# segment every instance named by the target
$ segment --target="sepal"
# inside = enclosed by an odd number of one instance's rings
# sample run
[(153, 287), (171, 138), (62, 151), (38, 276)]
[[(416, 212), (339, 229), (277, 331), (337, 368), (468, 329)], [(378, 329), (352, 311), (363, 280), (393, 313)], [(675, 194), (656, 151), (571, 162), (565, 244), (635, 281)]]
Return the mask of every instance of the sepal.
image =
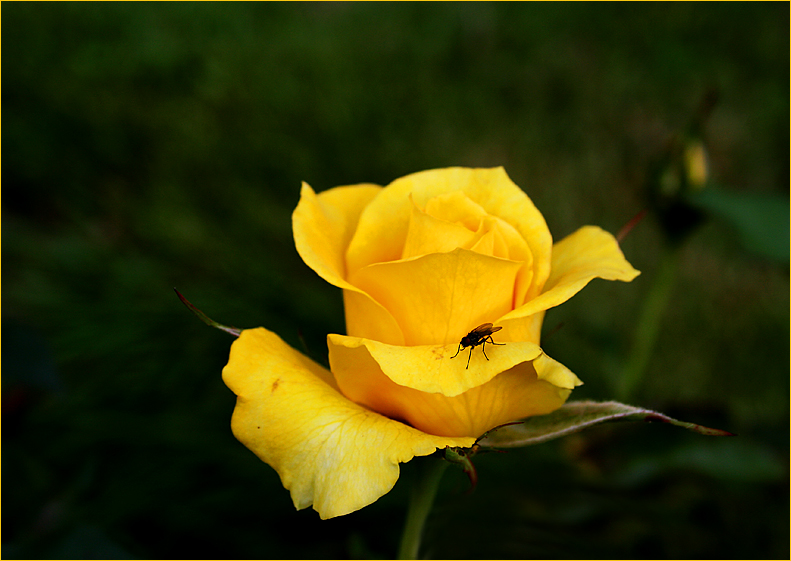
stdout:
[(219, 329), (237, 337), (241, 334), (241, 329), (229, 326), (226, 326), (215, 321), (210, 318), (188, 300), (174, 287), (174, 290), (183, 304), (189, 309), (202, 321), (209, 326)]

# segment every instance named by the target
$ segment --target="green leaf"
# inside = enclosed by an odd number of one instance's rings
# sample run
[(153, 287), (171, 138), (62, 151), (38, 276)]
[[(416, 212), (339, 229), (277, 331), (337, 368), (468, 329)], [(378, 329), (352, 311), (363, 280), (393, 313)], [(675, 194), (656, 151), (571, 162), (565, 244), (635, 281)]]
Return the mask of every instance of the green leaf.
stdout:
[(677, 420), (657, 412), (612, 401), (606, 402), (579, 401), (567, 403), (559, 409), (549, 414), (531, 417), (520, 423), (505, 425), (491, 431), (478, 442), (481, 447), (492, 448), (503, 448), (529, 446), (571, 434), (601, 423), (617, 421), (632, 421), (663, 422), (689, 429), (704, 435), (717, 436), (733, 436), (733, 434), (722, 430), (709, 428), (692, 423)]
[(769, 258), (785, 263), (789, 262), (789, 200), (782, 196), (766, 193), (735, 192), (716, 188), (709, 188), (689, 195), (688, 199), (691, 204), (721, 218), (735, 229), (743, 246), (749, 250)]

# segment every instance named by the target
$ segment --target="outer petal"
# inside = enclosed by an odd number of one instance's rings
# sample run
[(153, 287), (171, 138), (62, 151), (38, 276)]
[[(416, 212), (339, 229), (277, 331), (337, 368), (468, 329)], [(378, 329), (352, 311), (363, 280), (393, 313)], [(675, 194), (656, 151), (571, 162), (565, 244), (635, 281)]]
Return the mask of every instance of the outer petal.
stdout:
[(366, 336), (389, 344), (404, 345), (404, 337), (400, 327), (393, 316), (367, 294), (356, 289), (354, 290), (343, 290), (346, 326), (346, 332), (353, 336)]
[(399, 475), (399, 463), (408, 461), (414, 456), (427, 455), (444, 446), (472, 446), (474, 438), (449, 438), (432, 436), (354, 404), (338, 392), (329, 372), (288, 346), (275, 333), (260, 328), (243, 331), (232, 347), (229, 362), (223, 371), (223, 380), (238, 397), (232, 420), (232, 429), (238, 439), (278, 472), (284, 486), (290, 490), (295, 507), (301, 509), (312, 505), (323, 519), (350, 513), (372, 503), (392, 489)]
[(308, 266), (333, 285), (345, 288), (346, 272), (344, 258), (347, 247), (353, 235), (362, 211), (382, 189), (380, 186), (368, 184), (333, 188), (316, 195), (309, 185), (303, 181), (300, 200), (292, 216), (293, 233), (298, 252)]
[(526, 341), (540, 344), (541, 338), (541, 332), (545, 311), (542, 311), (527, 317), (520, 317), (510, 320), (501, 318), (494, 323), (503, 327), (503, 331), (508, 333), (510, 338), (517, 341)]
[[(403, 335), (391, 314), (362, 291), (347, 282), (345, 260), (346, 248), (355, 230), (361, 212), (383, 188), (369, 184), (333, 188), (316, 195), (309, 185), (303, 182), (300, 201), (292, 216), (292, 221), (295, 244), (298, 252), (307, 265), (328, 282), (343, 289), (360, 293), (353, 299), (355, 306), (362, 309), (367, 322), (377, 326), (377, 335), (384, 340), (394, 343), (403, 342)], [(348, 332), (353, 332), (360, 326), (354, 325)]]
[(568, 300), (594, 278), (602, 278), (606, 280), (618, 280), (629, 282), (640, 274), (626, 260), (616, 240), (612, 235), (598, 227), (592, 226), (585, 226), (555, 244), (552, 255), (552, 271), (542, 294), (502, 317), (501, 321), (525, 318), (558, 305)]
[(546, 414), (560, 407), (568, 397), (573, 387), (581, 383), (567, 368), (542, 354), (531, 362), (522, 362), (496, 376), (488, 382), (453, 397), (448, 397), (438, 393), (429, 393), (399, 385), (386, 376), (366, 346), (345, 346), (341, 344), (330, 344), (330, 363), (341, 388), (350, 399), (397, 419), (401, 419), (426, 432), (439, 435), (476, 437), (496, 426), (528, 416)]
[[(528, 342), (511, 342), (493, 347), (488, 344), (487, 361), (479, 347), (472, 349), (474, 355), (471, 359), (470, 368), (466, 368), (469, 350), (465, 350), (452, 359), (459, 345), (397, 346), (384, 344), (374, 340), (331, 334), (327, 336), (331, 362), (334, 371), (333, 353), (337, 351), (336, 347), (356, 348), (363, 347), (387, 377), (398, 385), (429, 393), (440, 393), (450, 398), (489, 381), (500, 373), (520, 363), (533, 361), (543, 354), (539, 346)], [(562, 387), (573, 388), (576, 377), (571, 374), (572, 378), (564, 382), (556, 381)], [(337, 364), (345, 369), (350, 366)]]

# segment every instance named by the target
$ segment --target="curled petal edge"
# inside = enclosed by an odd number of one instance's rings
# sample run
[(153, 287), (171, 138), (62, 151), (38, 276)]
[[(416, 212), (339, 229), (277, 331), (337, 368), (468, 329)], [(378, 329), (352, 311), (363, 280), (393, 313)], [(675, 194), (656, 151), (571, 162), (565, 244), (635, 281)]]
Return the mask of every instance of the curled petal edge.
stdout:
[[(383, 189), (378, 185), (366, 184), (338, 187), (316, 194), (308, 184), (303, 182), (299, 202), (292, 215), (292, 227), (296, 249), (303, 261), (325, 281), (345, 291), (347, 304), (365, 311), (362, 315), (369, 324), (377, 326), (376, 334), (386, 340), (403, 343), (403, 335), (393, 315), (366, 292), (347, 281), (345, 252), (363, 210)], [(356, 325), (346, 326), (352, 331), (360, 328)], [(347, 293), (355, 293), (354, 297)]]
[(429, 455), (439, 448), (472, 446), (474, 438), (433, 436), (368, 410), (348, 400), (339, 392), (330, 372), (287, 345), (275, 334), (262, 328), (243, 331), (232, 346), (229, 361), (223, 372), (223, 381), (238, 397), (231, 424), (234, 435), (262, 460), (276, 470), (285, 488), (289, 490), (295, 507), (300, 510), (312, 505), (322, 519), (344, 515), (367, 506), (391, 490), (399, 476), (399, 465), (417, 456)]
[(625, 258), (614, 236), (600, 228), (595, 226), (585, 226), (553, 245), (551, 274), (541, 294), (500, 318), (502, 321), (528, 317), (559, 305), (568, 300), (595, 278), (630, 282), (640, 274)]
[[(532, 362), (539, 378), (561, 388), (571, 389), (583, 383), (565, 366), (545, 355), (538, 345), (528, 342), (508, 342), (496, 346), (488, 345), (486, 358), (481, 347), (468, 348), (461, 351), (452, 359), (458, 350), (458, 344), (450, 345), (400, 346), (390, 345), (364, 338), (330, 334), (328, 338), (328, 346), (341, 346), (353, 349), (363, 346), (388, 378), (398, 385), (429, 393), (438, 393), (448, 397), (454, 397), (488, 382), (501, 373), (523, 362)], [(472, 352), (470, 367), (466, 368), (469, 352)]]

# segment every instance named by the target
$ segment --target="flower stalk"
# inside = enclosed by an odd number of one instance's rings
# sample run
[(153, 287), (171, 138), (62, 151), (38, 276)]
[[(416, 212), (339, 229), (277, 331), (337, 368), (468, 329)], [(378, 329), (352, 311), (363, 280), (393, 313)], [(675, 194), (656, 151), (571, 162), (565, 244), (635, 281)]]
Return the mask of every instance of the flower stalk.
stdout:
[(411, 490), (410, 495), (405, 525), (398, 552), (398, 559), (417, 559), (421, 542), (424, 526), (432, 507), (443, 475), (449, 463), (435, 458), (427, 458), (421, 465)]
[(654, 347), (659, 336), (661, 324), (664, 314), (670, 303), (676, 279), (680, 256), (680, 246), (674, 245), (667, 249), (662, 257), (655, 279), (644, 302), (632, 347), (623, 372), (616, 389), (618, 399), (622, 401), (629, 401), (639, 386), (650, 361)]

